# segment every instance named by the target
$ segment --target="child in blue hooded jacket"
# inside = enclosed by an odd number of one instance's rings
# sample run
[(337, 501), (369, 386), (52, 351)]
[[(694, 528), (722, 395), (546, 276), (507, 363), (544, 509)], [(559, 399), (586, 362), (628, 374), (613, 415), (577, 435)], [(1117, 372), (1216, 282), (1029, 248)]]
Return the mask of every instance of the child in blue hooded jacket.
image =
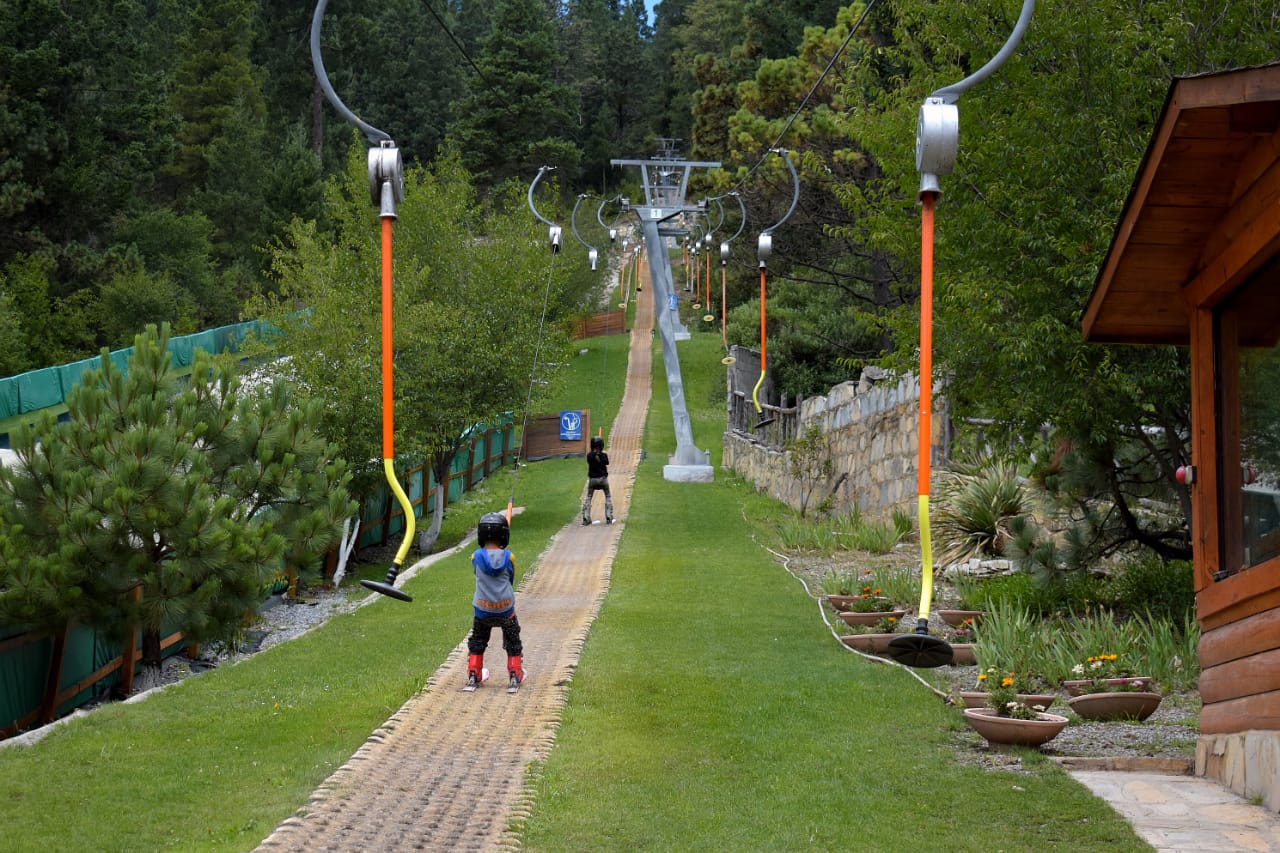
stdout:
[(509, 680), (508, 690), (514, 692), (524, 679), (520, 626), (516, 616), (514, 591), (515, 567), (513, 555), (508, 549), (510, 529), (506, 518), (502, 513), (491, 512), (483, 515), (478, 522), (478, 547), (472, 555), (472, 565), (475, 575), (474, 616), (473, 629), (468, 641), (467, 691), (474, 691), (484, 679), (483, 658), (494, 626), (502, 630)]

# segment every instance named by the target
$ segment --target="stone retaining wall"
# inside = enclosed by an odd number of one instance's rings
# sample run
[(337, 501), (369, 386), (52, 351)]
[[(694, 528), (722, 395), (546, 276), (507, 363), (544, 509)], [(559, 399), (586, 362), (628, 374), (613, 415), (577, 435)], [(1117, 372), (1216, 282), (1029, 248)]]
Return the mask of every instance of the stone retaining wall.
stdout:
[[(919, 412), (919, 383), (910, 373), (895, 382), (888, 380), (876, 385), (867, 380), (836, 385), (827, 396), (805, 399), (801, 404), (799, 435), (803, 436), (810, 424), (816, 424), (827, 438), (834, 474), (831, 481), (815, 488), (807, 506), (812, 510), (834, 489), (835, 510), (846, 511), (855, 505), (869, 518), (888, 519), (896, 507), (915, 515), (917, 490), (916, 465)], [(799, 510), (803, 496), (800, 482), (790, 475), (788, 456), (782, 448), (764, 446), (745, 434), (729, 430), (724, 437), (723, 465), (754, 484), (757, 489)], [(932, 423), (932, 463), (935, 467), (947, 459), (950, 431), (946, 402), (935, 390)]]

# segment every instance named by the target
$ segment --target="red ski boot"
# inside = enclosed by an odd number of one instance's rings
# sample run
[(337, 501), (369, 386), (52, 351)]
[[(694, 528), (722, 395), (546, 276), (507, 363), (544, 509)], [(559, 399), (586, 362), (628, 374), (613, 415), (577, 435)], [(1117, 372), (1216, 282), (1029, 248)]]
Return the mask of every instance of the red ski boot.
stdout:
[(522, 655), (509, 655), (507, 662), (509, 681), (507, 693), (515, 693), (526, 676), (522, 666)]
[(471, 654), (468, 659), (467, 676), (466, 684), (463, 689), (466, 693), (475, 691), (484, 679), (483, 654)]

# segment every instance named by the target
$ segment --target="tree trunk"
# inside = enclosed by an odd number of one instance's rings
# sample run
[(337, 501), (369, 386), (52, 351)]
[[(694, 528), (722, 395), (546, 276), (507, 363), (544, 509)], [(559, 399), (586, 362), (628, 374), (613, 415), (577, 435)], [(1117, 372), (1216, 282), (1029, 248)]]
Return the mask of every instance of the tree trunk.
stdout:
[(136, 692), (142, 692), (160, 686), (162, 682), (161, 671), (162, 658), (161, 653), (161, 635), (159, 630), (148, 628), (142, 630), (142, 641), (140, 661), (141, 667), (134, 685)]
[(424, 554), (431, 554), (438, 539), (443, 520), (446, 489), (441, 483), (437, 482), (434, 488), (435, 501), (433, 507), (432, 518), (430, 526), (419, 534), (419, 550)]
[(66, 648), (70, 630), (70, 622), (62, 630), (54, 634), (50, 661), (48, 670), (45, 693), (41, 706), (39, 720), (41, 724), (48, 724), (54, 720), (57, 707), (57, 697), (59, 690), (66, 657)]

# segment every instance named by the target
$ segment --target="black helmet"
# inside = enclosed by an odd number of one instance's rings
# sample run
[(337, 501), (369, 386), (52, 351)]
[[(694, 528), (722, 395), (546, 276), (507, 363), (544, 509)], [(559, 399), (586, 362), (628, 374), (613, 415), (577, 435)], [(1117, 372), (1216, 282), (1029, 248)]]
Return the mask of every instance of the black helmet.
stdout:
[(604, 447), (603, 437), (597, 435), (590, 438), (590, 448), (594, 451), (602, 451)]
[(491, 542), (496, 543), (499, 547), (506, 548), (509, 543), (509, 525), (504, 514), (496, 512), (490, 512), (481, 516), (478, 523), (478, 541), (481, 546)]

